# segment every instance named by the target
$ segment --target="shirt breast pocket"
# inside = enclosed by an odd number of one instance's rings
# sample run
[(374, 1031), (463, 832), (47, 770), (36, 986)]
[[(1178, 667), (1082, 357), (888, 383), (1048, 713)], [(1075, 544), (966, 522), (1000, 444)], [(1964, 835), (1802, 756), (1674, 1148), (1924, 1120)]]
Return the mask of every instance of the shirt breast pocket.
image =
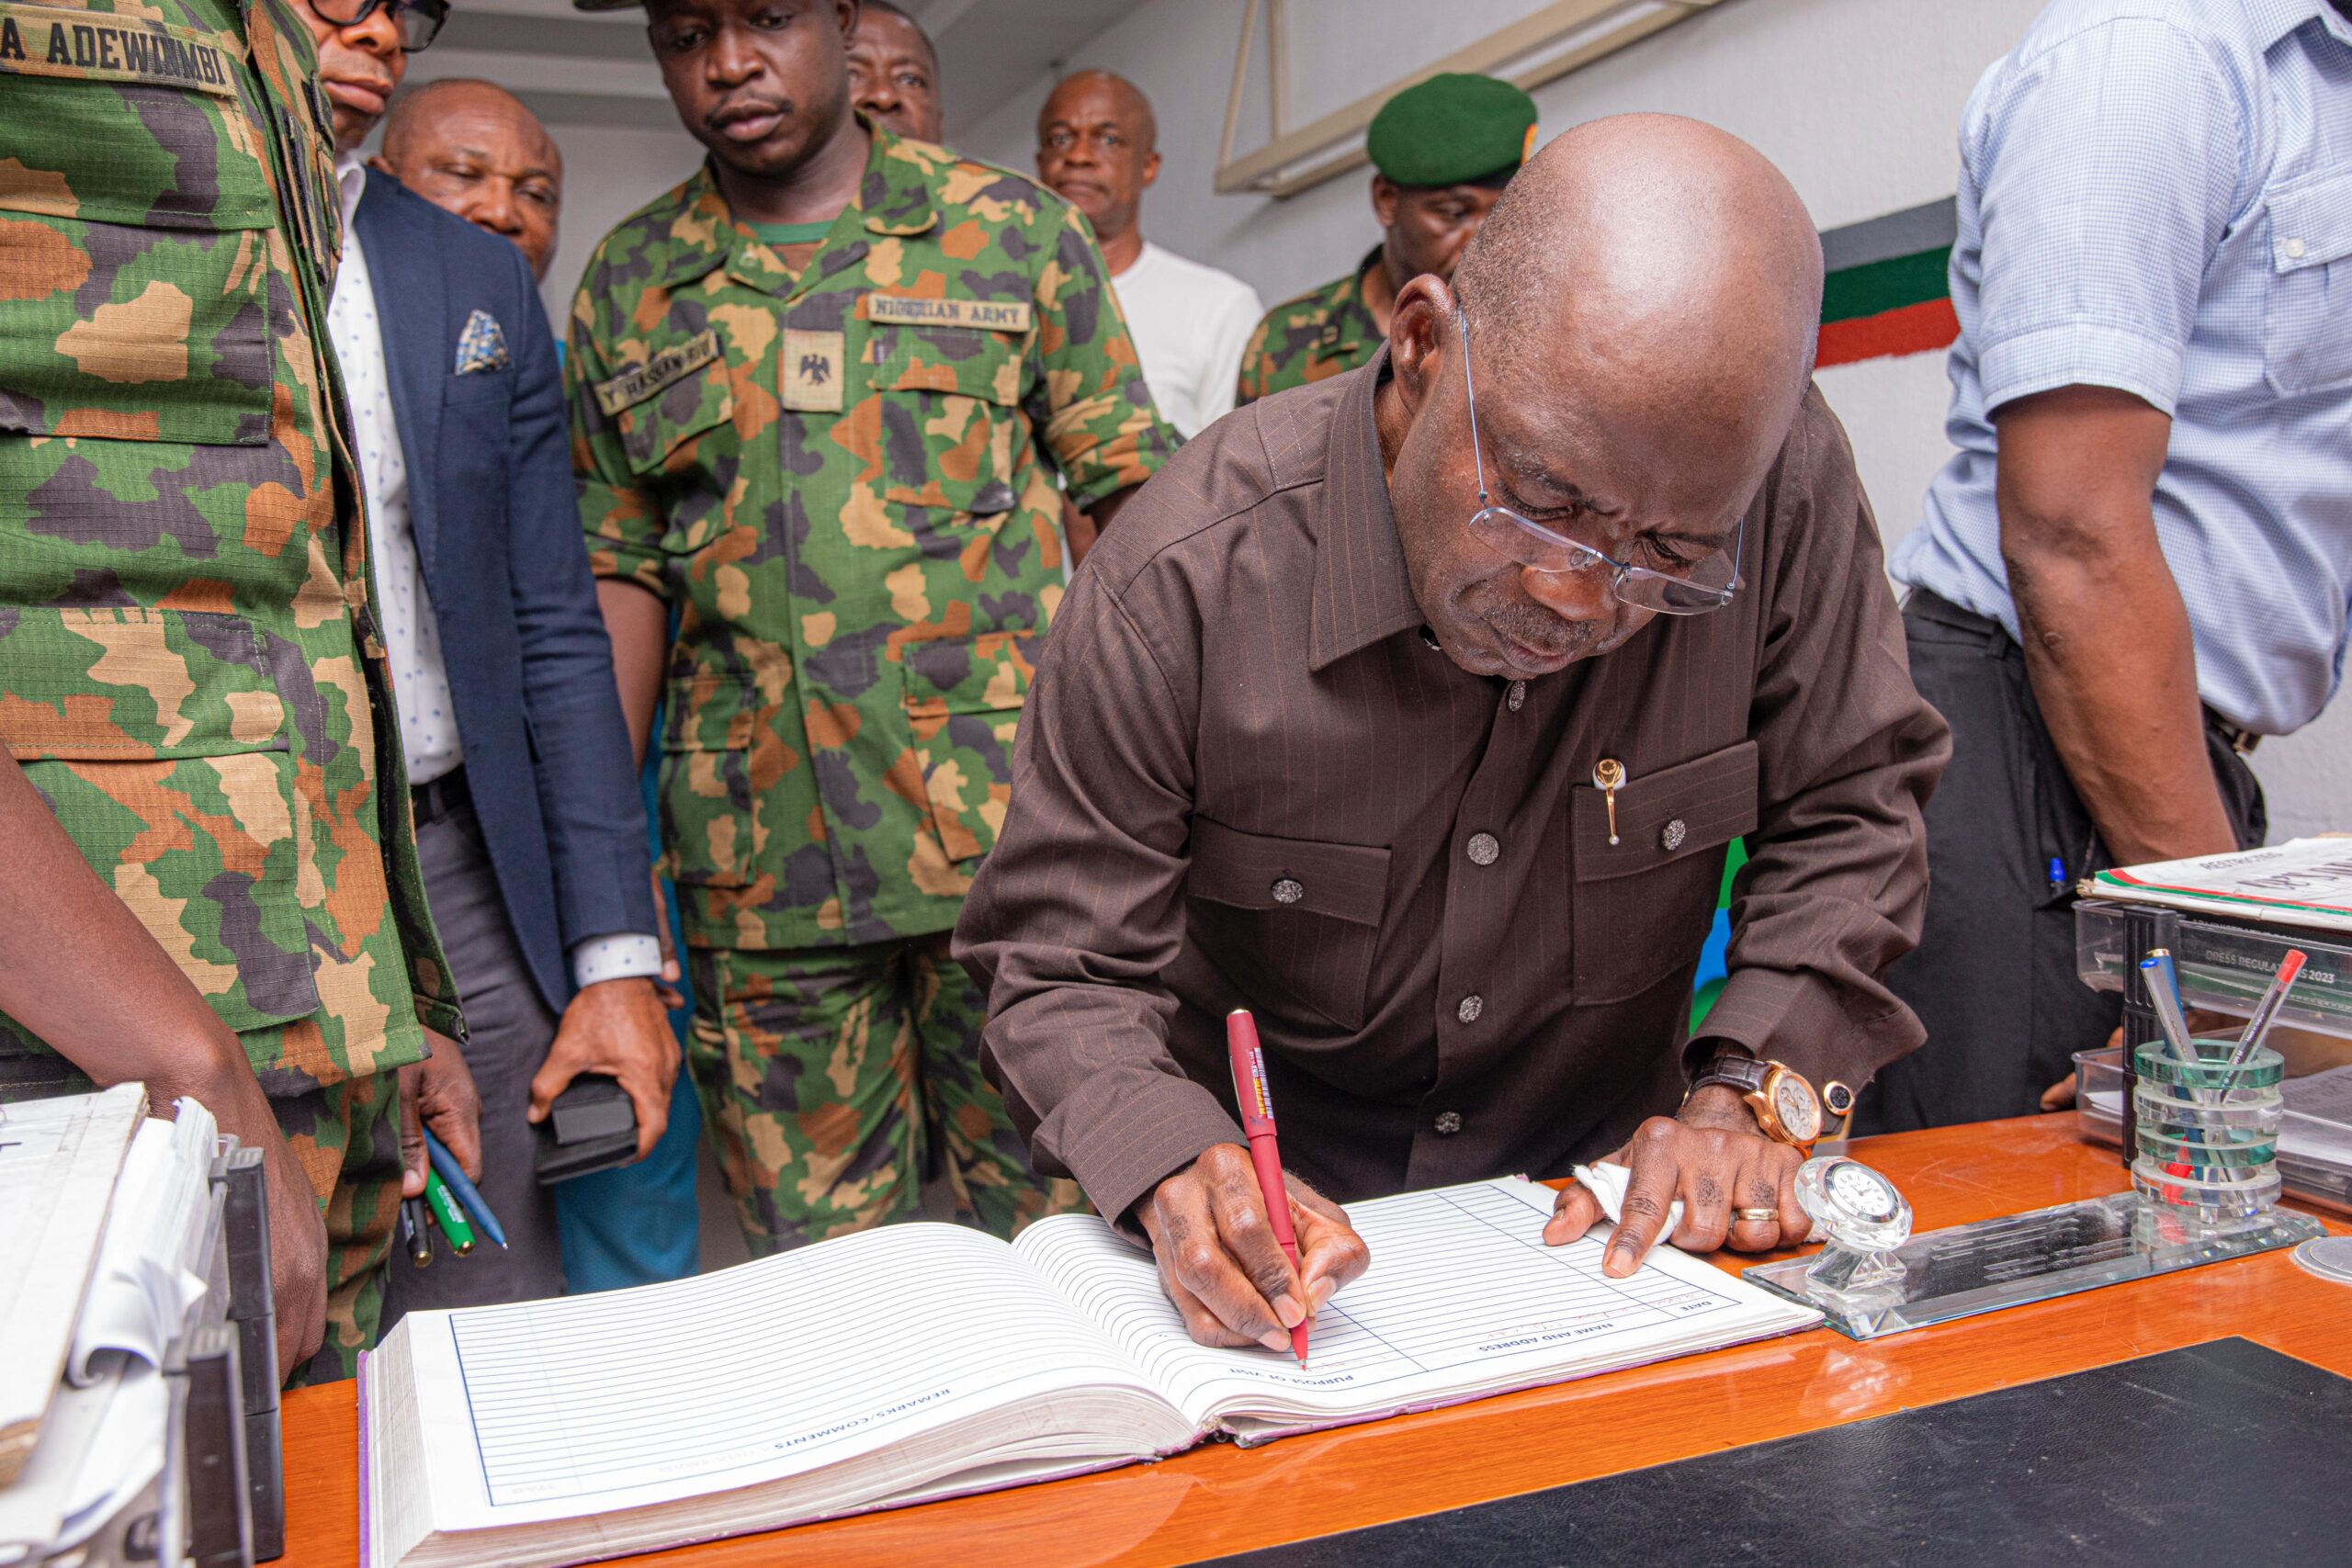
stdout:
[(944, 513), (943, 522), (992, 525), (1014, 508), (1022, 420), (1019, 412), (1023, 364), (1021, 337), (970, 326), (876, 326), (868, 344), (868, 386), (878, 400), (881, 499), (894, 505)]
[[(275, 275), (262, 253), (275, 205), (227, 73), (218, 90), (31, 75), (8, 76), (9, 111), (0, 115), (0, 432), (207, 445), (259, 446), (268, 441), (274, 368), (269, 321), (292, 304), (270, 294)], [(208, 39), (211, 35), (107, 17), (108, 34)]]
[(1715, 910), (1726, 843), (1756, 829), (1759, 753), (1754, 741), (1744, 741), (1680, 764), (1629, 779), (1615, 791), (1615, 842), (1611, 842), (1608, 800), (1598, 787), (1581, 786), (1571, 792), (1573, 999), (1579, 1004), (1616, 1003), (1642, 995), (1679, 969), (1695, 964)]
[(305, 900), (324, 897), (308, 808), (299, 790), (288, 736), (322, 717), (306, 678), (283, 667), (293, 651), (232, 614), (128, 607), (21, 610), (0, 631), (0, 664), (9, 690), (0, 707), (0, 739), (87, 858), (108, 870), (109, 886), (175, 959), (230, 1029), (242, 1032), (304, 1018), (319, 1010)]
[(1195, 911), (1190, 926), (1193, 938), (1219, 970), (1246, 983), (1265, 1010), (1279, 1014), (1300, 1003), (1331, 1023), (1352, 1032), (1364, 1023), (1369, 975), (1385, 908), (1390, 851), (1385, 848), (1282, 838), (1245, 832), (1205, 818), (1194, 818), (1187, 892), (1190, 900), (1217, 907)]
[(2264, 352), (2266, 379), (2276, 393), (2287, 397), (2317, 390), (2352, 379), (2352, 174), (2335, 173), (2290, 181), (2267, 195), (2266, 205), (2271, 263), (2265, 309)]

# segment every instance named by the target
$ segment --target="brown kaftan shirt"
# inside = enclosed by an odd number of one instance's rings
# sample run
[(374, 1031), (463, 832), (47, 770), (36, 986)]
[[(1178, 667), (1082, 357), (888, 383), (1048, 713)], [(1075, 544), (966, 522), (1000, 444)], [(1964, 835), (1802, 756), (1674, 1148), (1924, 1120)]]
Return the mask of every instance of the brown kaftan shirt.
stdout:
[[(1237, 1141), (1222, 1015), (1242, 1005), (1257, 1014), (1289, 1169), (1343, 1200), (1518, 1171), (1548, 1177), (1612, 1147), (1683, 1095), (1690, 991), (1731, 840), (1747, 835), (1725, 986), (1704, 1033), (1855, 1089), (1921, 1041), (1921, 1026), (1879, 978), (1917, 940), (1927, 883), (1921, 809), (1950, 749), (1946, 726), (1913, 688), (1875, 527), (1840, 425), (1811, 392), (1748, 515), (1742, 595), (1713, 615), (1657, 618), (1619, 650), (1525, 683), (1466, 673), (1425, 637), (1389, 505), (1372, 411), (1386, 360), (1250, 406), (1189, 444), (1126, 508), (1075, 577), (1020, 724), (1008, 820), (957, 927), (956, 950), (991, 991), (984, 1055), (1044, 1171), (1070, 1174), (1114, 1216), (1215, 1143)], [(1605, 757), (1623, 763), (1613, 846), (1593, 769)]]

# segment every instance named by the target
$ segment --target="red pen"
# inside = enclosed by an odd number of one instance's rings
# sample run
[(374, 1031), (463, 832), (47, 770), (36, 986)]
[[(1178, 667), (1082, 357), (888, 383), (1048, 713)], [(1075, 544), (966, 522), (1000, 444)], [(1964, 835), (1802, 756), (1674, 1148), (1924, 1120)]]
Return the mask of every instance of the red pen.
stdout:
[[(1295, 1269), (1299, 1271), (1304, 1292), (1303, 1265), (1289, 1212), (1285, 1182), (1277, 1148), (1276, 1127), (1260, 1042), (1251, 1014), (1245, 1009), (1236, 1009), (1227, 1017), (1228, 1054), (1237, 1098), (1254, 1167), (1273, 1233)], [(1302, 1366), (1307, 1359), (1310, 1324), (1305, 1318), (1290, 1331), (1293, 1351)]]

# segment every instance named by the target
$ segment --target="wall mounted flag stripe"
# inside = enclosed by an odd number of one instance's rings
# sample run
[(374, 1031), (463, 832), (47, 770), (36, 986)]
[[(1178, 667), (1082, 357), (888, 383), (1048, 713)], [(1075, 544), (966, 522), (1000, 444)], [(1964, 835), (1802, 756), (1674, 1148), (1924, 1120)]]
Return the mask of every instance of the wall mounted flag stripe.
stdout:
[(1822, 233), (1826, 269), (1817, 367), (1826, 367), (1874, 358), (1923, 353), (1948, 347), (1959, 333), (1949, 294), (1948, 262), (1956, 233), (1956, 201), (1950, 197)]

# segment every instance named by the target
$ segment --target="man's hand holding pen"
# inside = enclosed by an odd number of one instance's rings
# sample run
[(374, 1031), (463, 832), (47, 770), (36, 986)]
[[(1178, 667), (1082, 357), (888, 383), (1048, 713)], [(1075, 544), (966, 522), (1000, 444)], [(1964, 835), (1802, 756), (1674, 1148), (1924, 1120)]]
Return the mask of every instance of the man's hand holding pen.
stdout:
[(1286, 1179), (1290, 1214), (1302, 1262), (1295, 1270), (1275, 1236), (1248, 1148), (1237, 1143), (1209, 1147), (1193, 1163), (1160, 1182), (1134, 1213), (1149, 1237), (1161, 1281), (1195, 1343), (1222, 1347), (1258, 1345), (1286, 1354), (1293, 1348), (1289, 1330), (1314, 1316), (1340, 1288), (1362, 1274), (1370, 1262), (1369, 1249), (1338, 1206), (1294, 1177)]

